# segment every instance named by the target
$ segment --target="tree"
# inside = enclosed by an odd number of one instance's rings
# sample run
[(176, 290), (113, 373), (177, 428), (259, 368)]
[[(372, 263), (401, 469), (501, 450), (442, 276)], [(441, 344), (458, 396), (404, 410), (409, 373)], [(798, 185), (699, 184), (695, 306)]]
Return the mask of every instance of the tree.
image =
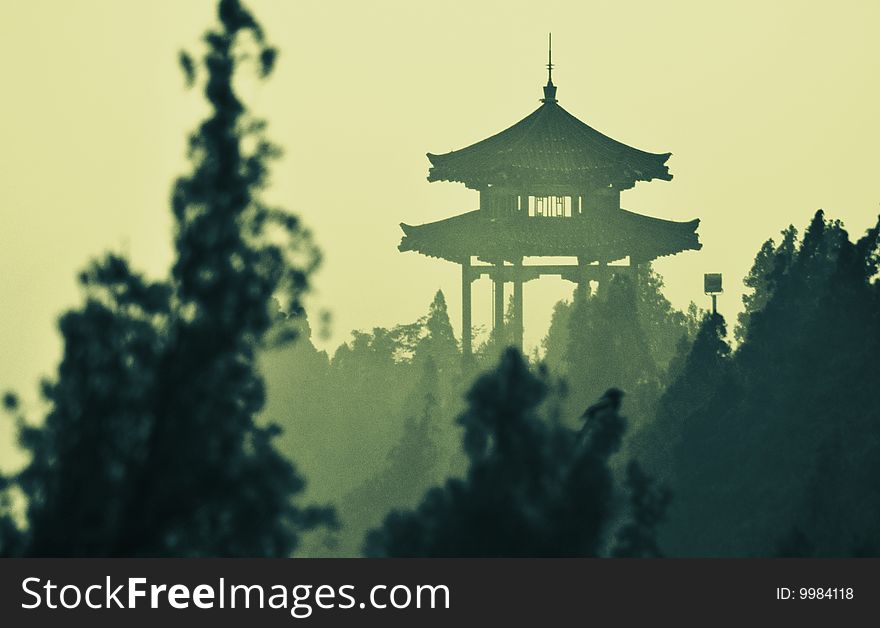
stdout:
[[(709, 334), (695, 343), (680, 384), (668, 391), (668, 413), (680, 415), (666, 432), (676, 440), (669, 467), (676, 498), (662, 531), (663, 544), (672, 554), (734, 556), (811, 553), (817, 556), (839, 556), (876, 551), (870, 542), (880, 524), (880, 499), (875, 488), (880, 470), (880, 433), (877, 428), (880, 405), (876, 392), (880, 346), (880, 286), (877, 282), (880, 224), (853, 243), (839, 221), (828, 219), (817, 211), (798, 243), (791, 227), (784, 233), (781, 245), (764, 244), (747, 281), (755, 288), (747, 302), (747, 315), (741, 322), (743, 343), (726, 359), (727, 348)], [(784, 538), (780, 542), (780, 532), (797, 529)]]
[(572, 303), (566, 300), (560, 300), (554, 306), (550, 324), (547, 334), (542, 340), (541, 346), (543, 350), (543, 362), (551, 372), (561, 375), (565, 373), (565, 367), (567, 359), (567, 349)]
[(291, 499), (302, 490), (305, 482), (273, 446), (279, 428), (253, 421), (264, 402), (263, 384), (254, 363), (258, 348), (292, 338), (296, 321), (276, 316), (276, 297), (294, 318), (303, 311), (300, 302), (318, 254), (296, 217), (262, 203), (259, 192), (267, 184), (268, 162), (280, 152), (263, 135), (265, 124), (248, 113), (233, 89), (233, 78), (241, 65), (255, 61), (261, 77), (271, 74), (277, 51), (266, 44), (261, 27), (238, 0), (219, 0), (219, 26), (205, 34), (206, 51), (200, 64), (184, 53), (180, 58), (190, 84), (203, 72), (211, 114), (190, 138), (191, 173), (177, 181), (172, 195), (176, 256), (169, 281), (150, 282), (131, 270), (125, 259), (111, 254), (81, 275), (87, 303), (60, 319), (65, 351), (56, 380), (43, 388), (51, 409), (42, 426), (22, 429), (21, 440), (32, 460), (15, 480), (28, 499), (26, 553), (34, 555), (191, 556), (286, 556), (296, 548), (299, 532), (332, 521), (330, 510), (297, 506)]
[(741, 343), (745, 340), (750, 318), (765, 307), (769, 300), (775, 285), (786, 273), (794, 255), (797, 236), (797, 231), (793, 226), (789, 226), (782, 234), (782, 240), (777, 246), (772, 238), (763, 244), (756, 257), (748, 275), (744, 278), (743, 283), (750, 291), (743, 295), (742, 300), (744, 306), (743, 311), (738, 314), (738, 321), (734, 334), (737, 341)]
[(571, 413), (585, 406), (608, 388), (617, 387), (631, 394), (633, 400), (638, 401), (643, 396), (638, 394), (644, 386), (656, 387), (658, 372), (638, 316), (637, 293), (633, 280), (629, 276), (615, 275), (609, 281), (601, 285), (596, 295), (590, 296), (577, 291), (569, 319), (569, 339), (566, 352), (566, 376), (571, 389)]
[(418, 362), (428, 360), (432, 360), (437, 368), (443, 371), (453, 370), (459, 367), (461, 361), (461, 357), (449, 317), (445, 296), (442, 291), (438, 290), (423, 321), (424, 333), (415, 348), (414, 361)]
[(630, 461), (626, 473), (626, 482), (630, 499), (630, 521), (624, 524), (618, 531), (615, 545), (610, 554), (615, 557), (643, 557), (654, 558), (662, 556), (657, 540), (657, 528), (665, 518), (667, 508), (671, 500), (671, 493), (667, 488), (655, 486), (653, 481), (635, 461)]
[(462, 357), (451, 328), (444, 294), (439, 290), (416, 321), (392, 327), (353, 332), (351, 340), (338, 348), (330, 361), (302, 335), (294, 344), (263, 355), (261, 362), (267, 377), (268, 403), (266, 415), (278, 418), (293, 436), (278, 441), (283, 453), (299, 462), (314, 482), (309, 491), (309, 498), (337, 503), (343, 528), (339, 533), (313, 535), (302, 550), (309, 554), (357, 555), (366, 530), (377, 525), (390, 509), (410, 506), (425, 489), (451, 475), (459, 475), (464, 467), (459, 449), (460, 429), (453, 422), (461, 407), (465, 378), (462, 372)]
[(653, 361), (659, 371), (665, 370), (676, 354), (680, 343), (684, 339), (689, 339), (689, 326), (694, 324), (694, 304), (685, 312), (675, 309), (663, 293), (664, 283), (663, 279), (650, 264), (642, 264), (636, 267), (635, 280), (635, 311)]
[(682, 343), (681, 348), (682, 354), (675, 360), (682, 364), (675, 367), (677, 374), (658, 401), (654, 418), (642, 426), (633, 436), (632, 452), (646, 464), (651, 473), (671, 483), (674, 478), (674, 467), (678, 452), (696, 428), (695, 423), (707, 417), (714, 417), (714, 407), (722, 397), (723, 386), (729, 386), (731, 348), (726, 341), (726, 324), (722, 315), (709, 313), (704, 318), (692, 344)]
[(391, 512), (382, 526), (368, 535), (364, 551), (371, 556), (596, 556), (602, 551), (604, 535), (612, 507), (612, 477), (607, 461), (619, 446), (625, 423), (612, 406), (597, 413), (580, 434), (565, 427), (555, 418), (542, 416), (550, 385), (545, 374), (533, 374), (517, 350), (506, 350), (497, 369), (478, 378), (467, 396), (468, 407), (458, 419), (464, 430), (462, 445), (470, 463), (465, 478), (448, 480), (444, 486), (429, 490), (415, 510)]
[(544, 362), (550, 370), (564, 378), (572, 391), (568, 411), (573, 414), (608, 387), (618, 387), (627, 391), (627, 415), (632, 419), (636, 430), (653, 416), (656, 403), (664, 386), (675, 377), (670, 370), (678, 367), (674, 357), (687, 350), (699, 324), (694, 304), (685, 312), (676, 310), (663, 294), (663, 280), (649, 264), (642, 264), (630, 275), (617, 274), (601, 284), (595, 293), (580, 288), (576, 290), (572, 301), (560, 301), (555, 305), (549, 330), (542, 343)]
[(358, 556), (365, 532), (381, 523), (383, 516), (392, 509), (413, 507), (425, 490), (444, 477), (441, 456), (442, 452), (438, 442), (440, 416), (436, 397), (438, 373), (431, 360), (424, 364), (425, 373), (421, 385), (415, 389), (421, 393), (422, 409), (406, 416), (399, 437), (386, 456), (384, 465), (380, 471), (366, 478), (341, 500), (339, 513), (343, 526), (334, 548), (337, 554), (343, 556)]

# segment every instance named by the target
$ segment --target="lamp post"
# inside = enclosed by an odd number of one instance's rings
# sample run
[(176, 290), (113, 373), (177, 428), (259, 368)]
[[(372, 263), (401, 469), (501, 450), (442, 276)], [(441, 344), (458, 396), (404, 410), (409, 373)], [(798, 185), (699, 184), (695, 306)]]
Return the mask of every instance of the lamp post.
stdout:
[(712, 298), (712, 312), (713, 316), (717, 314), (717, 295), (723, 293), (722, 284), (722, 273), (706, 273), (704, 276), (704, 292)]

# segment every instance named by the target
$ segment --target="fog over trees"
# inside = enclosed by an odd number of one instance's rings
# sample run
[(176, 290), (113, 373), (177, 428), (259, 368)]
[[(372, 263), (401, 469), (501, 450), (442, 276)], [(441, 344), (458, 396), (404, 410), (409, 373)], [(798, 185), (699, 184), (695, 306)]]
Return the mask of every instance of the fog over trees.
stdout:
[(280, 153), (233, 89), (238, 73), (270, 77), (277, 55), (254, 16), (237, 0), (219, 0), (217, 25), (205, 34), (203, 55), (180, 55), (185, 81), (202, 89), (211, 111), (189, 140), (190, 171), (175, 182), (170, 203), (175, 222), (173, 267), (165, 280), (148, 280), (122, 255), (107, 252), (78, 274), (84, 301), (58, 320), (65, 351), (56, 373), (40, 387), (48, 409), (43, 417), (27, 416), (15, 393), (4, 394), (3, 405), (29, 461), (21, 471), (0, 477), (0, 556), (880, 556), (880, 280), (880, 225), (856, 235), (821, 210), (761, 245), (745, 283), (744, 309), (735, 322), (693, 306), (680, 312), (664, 297), (662, 277), (648, 264), (578, 290), (557, 305), (539, 352), (525, 357), (504, 334), (492, 335), (468, 357), (454, 333), (445, 297), (439, 289), (421, 318), (391, 327), (356, 331), (330, 355), (316, 348), (302, 303), (321, 255), (299, 218), (262, 200), (271, 161)]

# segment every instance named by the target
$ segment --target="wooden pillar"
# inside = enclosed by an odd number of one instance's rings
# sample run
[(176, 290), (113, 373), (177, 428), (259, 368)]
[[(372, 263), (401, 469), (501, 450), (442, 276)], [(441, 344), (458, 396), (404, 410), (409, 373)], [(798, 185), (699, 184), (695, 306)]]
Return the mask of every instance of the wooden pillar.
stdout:
[(587, 264), (584, 258), (578, 256), (577, 286), (577, 289), (582, 296), (589, 296), (589, 292), (590, 288), (589, 283), (589, 279), (587, 275)]
[(472, 293), (472, 275), (470, 261), (470, 256), (462, 264), (462, 330), (461, 334), (462, 342), (462, 351), (465, 358), (469, 358), (472, 354), (472, 305), (471, 301)]
[(504, 320), (504, 282), (502, 274), (503, 270), (503, 260), (496, 264), (494, 276), (493, 277), (494, 285), (494, 323), (493, 328), (496, 338), (501, 338), (503, 332)]
[(523, 315), (523, 282), (522, 261), (521, 259), (514, 262), (514, 268), (513, 291), (514, 301), (513, 306), (514, 310), (513, 315), (513, 344), (522, 351), (523, 347), (523, 334), (524, 330)]

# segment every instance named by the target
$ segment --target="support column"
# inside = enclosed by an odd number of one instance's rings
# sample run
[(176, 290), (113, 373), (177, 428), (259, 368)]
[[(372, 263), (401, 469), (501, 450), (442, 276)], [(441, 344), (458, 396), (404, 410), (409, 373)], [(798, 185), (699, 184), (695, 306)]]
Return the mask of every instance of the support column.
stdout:
[(599, 288), (604, 289), (603, 284), (610, 282), (612, 271), (607, 262), (600, 260), (599, 263), (598, 280)]
[(493, 277), (494, 287), (494, 323), (493, 328), (496, 338), (500, 338), (503, 332), (504, 320), (504, 282), (502, 274), (503, 270), (503, 260), (496, 264), (494, 276)]
[(514, 327), (513, 332), (513, 343), (521, 352), (523, 348), (523, 335), (524, 331), (523, 312), (523, 282), (522, 261), (521, 259), (514, 262), (514, 284), (513, 323)]
[(589, 283), (589, 279), (587, 275), (587, 264), (583, 257), (578, 257), (577, 287), (578, 292), (583, 296), (589, 296), (590, 287)]
[(472, 281), (473, 279), (471, 271), (470, 256), (466, 260), (462, 262), (462, 330), (461, 334), (462, 342), (462, 351), (465, 358), (469, 358), (472, 354), (472, 305), (471, 301), (472, 293)]

